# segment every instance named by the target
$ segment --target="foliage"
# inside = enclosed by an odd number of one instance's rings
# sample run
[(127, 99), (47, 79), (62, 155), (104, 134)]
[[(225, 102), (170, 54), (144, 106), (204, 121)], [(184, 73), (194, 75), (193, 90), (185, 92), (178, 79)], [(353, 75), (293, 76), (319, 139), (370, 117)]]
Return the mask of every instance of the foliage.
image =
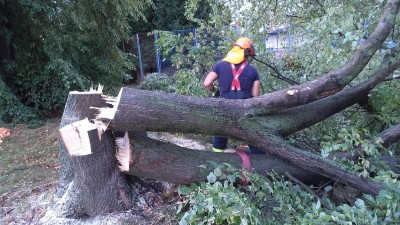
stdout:
[[(198, 26), (196, 22), (189, 20), (185, 15), (185, 4), (188, 0), (172, 0), (168, 1), (160, 0), (153, 0), (153, 5), (145, 6), (143, 12), (145, 18), (131, 24), (133, 30), (137, 32), (150, 32), (154, 30), (162, 30), (166, 31), (175, 30), (188, 29), (192, 29)], [(205, 20), (209, 17), (209, 11), (210, 9), (207, 4), (202, 4), (202, 7), (198, 7), (196, 10), (195, 15)]]
[[(164, 58), (171, 58), (172, 65), (181, 71), (176, 74), (176, 78), (178, 86), (177, 93), (184, 94), (199, 94), (204, 97), (205, 92), (200, 90), (202, 87), (202, 81), (205, 76), (211, 69), (217, 61), (221, 59), (230, 47), (234, 40), (234, 33), (232, 29), (226, 29), (230, 19), (229, 12), (224, 13), (225, 19), (223, 22), (214, 20), (214, 14), (219, 13), (223, 4), (215, 1), (208, 1), (204, 0), (194, 1), (186, 1), (185, 10), (186, 17), (200, 25), (196, 29), (196, 33), (192, 32), (187, 34), (180, 32), (169, 32), (157, 31), (159, 38), (156, 43), (160, 51)], [(203, 5), (206, 2), (210, 10), (210, 17), (205, 20), (197, 10), (199, 5)], [(188, 88), (183, 86), (188, 84)]]
[[(179, 194), (184, 198), (179, 203), (178, 213), (182, 215), (179, 224), (262, 224), (266, 219), (261, 217), (261, 212), (257, 206), (264, 202), (266, 197), (264, 191), (269, 187), (265, 185), (257, 188), (248, 189), (249, 192), (241, 191), (235, 187), (236, 179), (240, 178), (240, 172), (227, 165), (218, 165), (207, 177), (208, 182), (203, 182), (198, 185), (194, 184), (190, 187), (184, 186), (180, 187)], [(230, 174), (223, 172), (223, 170), (227, 170)], [(185, 210), (186, 206), (190, 209)]]
[(322, 148), (321, 153), (323, 157), (328, 157), (331, 153), (339, 151), (349, 152), (354, 156), (354, 151), (357, 147), (361, 147), (363, 151), (357, 162), (350, 161), (346, 161), (345, 164), (349, 165), (349, 170), (354, 172), (358, 174), (363, 177), (369, 177), (371, 173), (377, 173), (380, 169), (384, 169), (378, 165), (380, 164), (370, 162), (370, 158), (378, 159), (385, 155), (393, 155), (394, 153), (385, 149), (382, 145), (383, 142), (381, 138), (378, 138), (373, 141), (372, 142), (368, 130), (364, 130), (366, 129), (360, 131), (353, 128), (349, 130), (342, 128), (337, 136), (334, 137), (330, 136), (324, 136), (326, 141), (321, 142)]
[(175, 74), (176, 86), (176, 92), (177, 94), (193, 96), (206, 96), (209, 94), (204, 88), (202, 85), (202, 81), (194, 74), (192, 70), (184, 70), (184, 69), (179, 71)]
[(175, 84), (175, 80), (171, 78), (168, 75), (164, 74), (152, 73), (147, 75), (145, 80), (141, 83), (139, 87), (140, 89), (149, 90), (159, 90), (164, 91), (168, 93), (174, 93), (176, 89)]
[(192, 96), (206, 96), (209, 94), (203, 87), (200, 80), (193, 74), (191, 70), (180, 70), (172, 77), (167, 76), (169, 75), (163, 74), (153, 73), (147, 75), (145, 81), (142, 82), (139, 87), (140, 89), (149, 90), (160, 91), (164, 91), (170, 93), (175, 93), (183, 95)]
[(203, 78), (206, 74), (218, 60), (222, 58), (228, 48), (227, 47), (233, 42), (233, 38), (228, 38), (232, 41), (227, 41), (228, 36), (232, 37), (232, 32), (228, 32), (210, 27), (202, 24), (197, 30), (196, 35), (192, 32), (185, 34), (169, 32), (159, 32), (159, 38), (156, 44), (159, 46), (162, 55), (166, 58), (171, 58), (171, 61), (174, 67), (178, 69), (188, 69), (193, 71), (199, 79)]
[(369, 100), (373, 107), (375, 112), (375, 117), (381, 121), (388, 125), (392, 125), (400, 123), (400, 81), (393, 81), (391, 82), (385, 82), (380, 85), (372, 92)]
[[(7, 95), (14, 95), (20, 103), (27, 109), (26, 114), (31, 112), (39, 116), (50, 116), (55, 112), (59, 112), (63, 107), (69, 90), (88, 90), (91, 85), (100, 83), (105, 84), (106, 91), (112, 91), (116, 86), (120, 86), (127, 77), (127, 71), (133, 68), (132, 55), (125, 53), (119, 48), (119, 44), (129, 38), (129, 20), (135, 21), (144, 15), (141, 12), (143, 6), (152, 3), (148, 0), (144, 1), (129, 0), (100, 2), (74, 1), (45, 1), (17, 0), (15, 1), (6, 1), (0, 4), (1, 10), (6, 12), (0, 19), (6, 22), (6, 26), (2, 27), (2, 35), (8, 37), (6, 45), (15, 54), (6, 59), (2, 70), (4, 83), (9, 87)], [(9, 117), (18, 118), (17, 111), (10, 109)], [(14, 107), (8, 103), (5, 108)]]
[[(335, 206), (331, 203), (334, 210), (330, 211), (322, 207), (320, 201), (290, 182), (271, 172), (269, 179), (256, 173), (252, 174), (246, 173), (246, 177), (249, 182), (249, 186), (241, 186), (235, 182), (241, 178), (240, 171), (227, 164), (223, 165), (214, 165), (214, 170), (207, 177), (208, 182), (203, 182), (198, 185), (182, 186), (179, 191), (182, 199), (178, 204), (178, 214), (181, 219), (179, 224), (304, 224), (392, 224), (400, 222), (400, 207), (397, 203), (400, 199), (400, 195), (397, 190), (400, 186), (400, 182), (389, 175), (380, 176), (380, 179), (385, 181), (393, 191), (382, 190), (376, 198), (367, 195), (362, 198), (356, 200), (353, 206), (345, 204)], [(332, 189), (325, 188), (326, 194)]]
[[(0, 78), (0, 115), (3, 115), (0, 119), (0, 121), (10, 122), (12, 119), (10, 118), (14, 118), (14, 120), (20, 121), (25, 123), (30, 122), (37, 119), (36, 115), (32, 110), (20, 103), (17, 97), (11, 91), (4, 82)], [(9, 107), (4, 107), (7, 106)]]

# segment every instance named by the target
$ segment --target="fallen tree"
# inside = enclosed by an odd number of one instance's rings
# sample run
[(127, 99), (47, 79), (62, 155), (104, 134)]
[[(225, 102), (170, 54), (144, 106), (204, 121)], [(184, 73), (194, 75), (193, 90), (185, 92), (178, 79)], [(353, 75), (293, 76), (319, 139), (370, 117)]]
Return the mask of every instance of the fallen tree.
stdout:
[[(131, 137), (132, 143), (127, 145), (132, 146), (127, 154), (124, 149), (118, 148), (118, 157), (122, 165), (128, 165), (125, 168), (119, 167), (123, 173), (141, 177), (145, 177), (177, 184), (188, 184), (203, 181), (214, 168), (208, 164), (212, 161), (218, 164), (223, 163), (227, 163), (239, 168), (242, 163), (241, 157), (233, 153), (226, 153), (222, 154), (213, 152), (189, 149), (165, 142), (145, 137)], [(269, 172), (274, 171), (280, 174), (288, 172), (304, 182), (317, 184), (322, 182), (326, 179), (316, 173), (306, 171), (301, 169), (282, 160), (273, 157), (268, 154), (259, 154), (251, 156), (251, 163), (253, 168), (260, 174), (267, 176)], [(129, 138), (125, 137), (123, 143), (129, 143)]]
[[(351, 81), (360, 74), (388, 36), (393, 26), (400, 4), (400, 0), (390, 0), (384, 8), (382, 16), (375, 29), (343, 66), (313, 81), (250, 99), (238, 100), (192, 97), (126, 88), (121, 89), (120, 93), (114, 100), (110, 97), (101, 97), (101, 93), (94, 94), (84, 93), (70, 93), (66, 106), (61, 127), (88, 117), (96, 126), (87, 130), (87, 141), (81, 141), (85, 138), (83, 133), (77, 135), (81, 140), (64, 140), (65, 144), (71, 146), (71, 142), (78, 141), (90, 143), (87, 148), (82, 144), (77, 148), (90, 153), (85, 156), (68, 156), (63, 145), (61, 149), (61, 176), (60, 196), (71, 195), (76, 192), (86, 196), (77, 203), (79, 214), (94, 215), (122, 208), (120, 202), (129, 207), (129, 194), (124, 188), (124, 178), (116, 171), (117, 165), (115, 147), (111, 130), (126, 131), (152, 131), (208, 134), (240, 139), (259, 148), (268, 154), (267, 156), (251, 155), (252, 161), (258, 172), (266, 172), (272, 169), (290, 173), (297, 178), (305, 179), (316, 174), (353, 187), (364, 193), (375, 195), (384, 187), (380, 184), (347, 171), (338, 163), (296, 147), (286, 142), (285, 137), (319, 122), (366, 98), (373, 88), (400, 67), (400, 61), (397, 57), (389, 62), (382, 59), (382, 65), (365, 80), (352, 87), (348, 87)], [(124, 173), (180, 183), (198, 182), (206, 172), (198, 168), (198, 164), (205, 164), (210, 159), (220, 162), (229, 162), (240, 167), (240, 158), (234, 154), (200, 152), (158, 143), (153, 140), (142, 138), (131, 144), (127, 140), (120, 142), (120, 164)], [(99, 198), (99, 205), (109, 206), (100, 210), (89, 209), (91, 200)], [(108, 189), (107, 193), (112, 193), (112, 203), (105, 204), (108, 200), (101, 195), (107, 187), (119, 187)], [(89, 188), (84, 184), (93, 176), (106, 176), (105, 181), (90, 180), (91, 184)], [(97, 164), (102, 165), (95, 175), (88, 171)], [(391, 144), (399, 140), (399, 135), (390, 135)], [(79, 129), (74, 127), (73, 132), (79, 133)]]

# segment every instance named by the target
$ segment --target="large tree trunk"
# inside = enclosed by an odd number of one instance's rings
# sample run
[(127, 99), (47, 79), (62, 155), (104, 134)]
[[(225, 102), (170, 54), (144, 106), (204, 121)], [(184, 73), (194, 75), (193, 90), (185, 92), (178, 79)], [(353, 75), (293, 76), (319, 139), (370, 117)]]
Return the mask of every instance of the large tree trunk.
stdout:
[[(96, 129), (95, 132), (88, 132), (92, 154), (88, 155), (80, 156), (72, 156), (68, 155), (66, 147), (60, 140), (60, 156), (61, 160), (60, 177), (57, 193), (59, 200), (58, 212), (61, 216), (72, 217), (78, 217), (87, 215), (92, 216), (108, 213), (130, 207), (129, 196), (126, 191), (127, 183), (124, 178), (118, 170), (117, 161), (115, 154), (115, 141), (111, 131), (107, 131), (100, 136)], [(70, 92), (61, 122), (61, 129), (74, 122), (81, 120), (86, 117), (93, 118), (94, 107), (104, 107), (106, 104), (100, 92)], [(83, 141), (78, 139), (73, 141), (80, 143)]]
[[(248, 99), (244, 101), (239, 101), (224, 99), (213, 99), (189, 97), (159, 92), (152, 92), (127, 88), (123, 88), (118, 96), (113, 109), (101, 109), (104, 111), (98, 116), (104, 120), (112, 129), (119, 130), (144, 130), (151, 131), (184, 132), (208, 134), (215, 134), (242, 139), (268, 153), (274, 157), (281, 159), (302, 169), (311, 172), (316, 173), (347, 184), (356, 188), (365, 193), (376, 195), (382, 187), (378, 184), (364, 179), (354, 174), (348, 172), (335, 163), (318, 155), (307, 152), (289, 145), (285, 141), (279, 134), (279, 130), (282, 125), (276, 123), (272, 120), (267, 123), (260, 124), (258, 120), (251, 117), (242, 116), (238, 117), (233, 111), (237, 109), (236, 105), (251, 103), (254, 99)], [(109, 119), (104, 119), (107, 115)]]
[[(136, 176), (145, 177), (177, 184), (188, 184), (196, 182), (204, 181), (213, 168), (210, 164), (211, 161), (220, 164), (227, 163), (237, 168), (241, 168), (242, 164), (242, 160), (240, 156), (234, 153), (217, 153), (208, 151), (187, 149), (173, 144), (144, 137), (136, 137), (131, 139), (134, 142), (130, 144), (134, 147), (130, 151), (130, 157), (125, 157), (120, 159), (129, 163), (129, 167), (124, 173)], [(288, 172), (298, 179), (305, 183), (312, 184), (318, 184), (324, 181), (324, 178), (316, 173), (308, 172), (286, 162), (275, 158), (268, 154), (249, 154), (252, 166), (258, 174), (267, 176), (272, 171), (282, 175), (286, 172)], [(201, 167), (203, 164), (206, 168)]]

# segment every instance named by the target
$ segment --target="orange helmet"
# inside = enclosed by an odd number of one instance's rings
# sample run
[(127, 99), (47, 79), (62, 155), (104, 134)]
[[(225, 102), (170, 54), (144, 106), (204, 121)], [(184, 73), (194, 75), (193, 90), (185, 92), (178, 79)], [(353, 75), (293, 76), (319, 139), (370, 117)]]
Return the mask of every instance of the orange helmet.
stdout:
[(252, 40), (248, 38), (244, 37), (236, 40), (233, 46), (238, 46), (243, 49), (244, 49), (245, 57), (251, 56), (255, 55), (254, 44)]

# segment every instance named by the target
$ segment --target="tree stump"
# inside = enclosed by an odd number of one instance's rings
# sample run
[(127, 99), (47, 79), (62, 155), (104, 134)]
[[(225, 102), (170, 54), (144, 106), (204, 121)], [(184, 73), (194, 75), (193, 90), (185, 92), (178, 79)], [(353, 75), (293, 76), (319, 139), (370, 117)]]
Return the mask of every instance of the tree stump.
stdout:
[[(71, 217), (94, 216), (120, 210), (130, 207), (130, 198), (127, 189), (127, 183), (125, 179), (118, 169), (118, 163), (116, 157), (115, 140), (110, 130), (99, 133), (97, 129), (87, 133), (90, 142), (91, 154), (79, 156), (72, 156), (68, 155), (65, 143), (60, 143), (60, 151), (61, 161), (59, 190), (57, 194), (62, 196), (59, 202), (59, 212), (62, 216)], [(71, 92), (68, 97), (61, 123), (62, 128), (73, 122), (86, 118), (93, 119), (95, 111), (93, 107), (104, 107), (107, 103), (100, 92)], [(67, 141), (76, 142), (80, 142), (83, 140), (77, 140), (69, 139)], [(69, 187), (64, 191), (62, 188)]]

